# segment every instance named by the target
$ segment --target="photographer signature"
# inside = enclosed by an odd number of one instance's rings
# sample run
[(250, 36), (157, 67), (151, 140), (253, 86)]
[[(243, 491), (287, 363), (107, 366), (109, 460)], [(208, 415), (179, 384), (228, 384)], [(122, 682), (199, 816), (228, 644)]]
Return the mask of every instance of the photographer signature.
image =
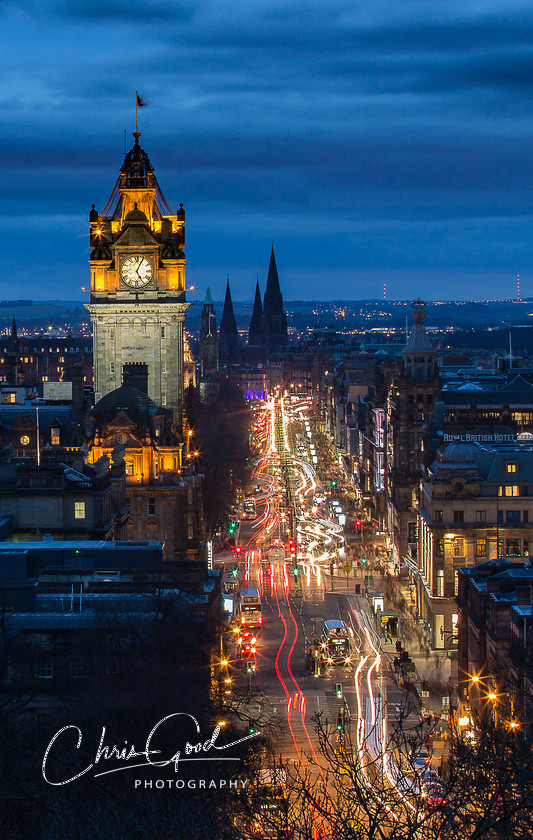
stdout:
[[(68, 784), (85, 775), (94, 769), (104, 766), (101, 762), (112, 761), (120, 765), (93, 773), (94, 778), (131, 769), (148, 766), (159, 768), (173, 765), (174, 772), (178, 774), (180, 762), (221, 760), (225, 761), (240, 761), (239, 757), (221, 757), (215, 754), (207, 757), (203, 755), (213, 750), (224, 751), (257, 736), (259, 732), (255, 732), (225, 745), (218, 745), (216, 742), (220, 733), (220, 726), (216, 725), (208, 740), (202, 740), (200, 725), (195, 717), (187, 713), (178, 712), (165, 717), (152, 728), (141, 750), (137, 750), (135, 746), (125, 741), (123, 745), (114, 744), (110, 746), (105, 744), (106, 726), (102, 727), (100, 739), (93, 761), (82, 770), (71, 777), (54, 782), (48, 777), (47, 764), (52, 760), (55, 748), (63, 745), (63, 740), (73, 733), (77, 739), (75, 749), (79, 751), (84, 737), (79, 727), (71, 724), (63, 727), (54, 735), (47, 747), (43, 758), (42, 767), (43, 777), (48, 784), (56, 786)], [(186, 741), (184, 746), (167, 757), (162, 757), (162, 750), (151, 748), (155, 735), (164, 736), (164, 723), (179, 717), (184, 717), (193, 722), (199, 740), (192, 742)], [(145, 761), (129, 763), (142, 757)]]

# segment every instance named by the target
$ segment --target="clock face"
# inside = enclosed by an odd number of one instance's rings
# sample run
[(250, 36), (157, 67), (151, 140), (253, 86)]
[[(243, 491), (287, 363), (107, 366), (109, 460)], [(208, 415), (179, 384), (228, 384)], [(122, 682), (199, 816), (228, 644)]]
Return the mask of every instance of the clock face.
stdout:
[(121, 263), (120, 274), (122, 281), (131, 287), (136, 288), (143, 287), (149, 283), (153, 276), (153, 265), (147, 258), (138, 254), (129, 256)]

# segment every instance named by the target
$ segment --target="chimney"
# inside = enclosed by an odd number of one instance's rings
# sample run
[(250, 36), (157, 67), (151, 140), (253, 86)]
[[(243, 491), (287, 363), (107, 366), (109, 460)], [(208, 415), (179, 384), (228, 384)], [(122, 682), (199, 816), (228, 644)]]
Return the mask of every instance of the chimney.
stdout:
[(123, 365), (123, 384), (133, 387), (146, 394), (148, 394), (148, 365), (144, 363), (128, 362)]

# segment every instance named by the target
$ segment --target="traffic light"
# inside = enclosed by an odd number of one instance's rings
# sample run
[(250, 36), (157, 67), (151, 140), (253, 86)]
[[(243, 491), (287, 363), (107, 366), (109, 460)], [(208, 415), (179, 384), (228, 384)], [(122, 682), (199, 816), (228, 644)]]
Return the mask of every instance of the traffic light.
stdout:
[(337, 715), (337, 723), (336, 727), (338, 731), (342, 731), (344, 727), (343, 718), (342, 712)]
[(231, 570), (231, 573), (234, 578), (236, 578), (238, 574), (238, 568), (237, 566), (233, 566)]
[(367, 563), (367, 558), (364, 556), (362, 556), (361, 559), (361, 563), (362, 565), (366, 565)]
[(331, 487), (333, 488), (337, 487), (337, 480), (335, 479), (331, 479)]
[(336, 695), (337, 699), (342, 699), (343, 695), (342, 684), (340, 683), (336, 683), (335, 687)]
[(239, 555), (241, 554), (241, 546), (239, 546), (237, 545), (235, 549), (236, 554)]
[(299, 572), (299, 568), (297, 564), (295, 563), (293, 566), (293, 574), (296, 576), (298, 576)]
[(359, 533), (361, 532), (362, 524), (361, 520), (356, 520), (355, 524), (356, 528)]
[(255, 734), (255, 723), (253, 720), (249, 720), (249, 722), (248, 733), (251, 735)]

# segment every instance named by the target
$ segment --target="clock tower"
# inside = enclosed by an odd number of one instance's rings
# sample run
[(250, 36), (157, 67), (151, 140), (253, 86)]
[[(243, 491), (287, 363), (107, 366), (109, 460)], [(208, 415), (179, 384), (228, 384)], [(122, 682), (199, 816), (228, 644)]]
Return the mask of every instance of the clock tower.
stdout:
[(139, 143), (140, 132), (135, 131), (133, 147), (126, 156), (110, 198), (100, 214), (93, 205), (90, 214), (90, 243), (91, 297), (88, 305), (93, 329), (95, 400), (122, 385), (123, 366), (130, 363), (145, 363), (148, 367), (148, 395), (157, 405), (173, 408), (175, 426), (182, 427), (184, 376), (184, 323), (188, 306), (185, 299), (185, 213), (181, 204), (177, 212), (173, 212), (163, 196), (148, 156)]

